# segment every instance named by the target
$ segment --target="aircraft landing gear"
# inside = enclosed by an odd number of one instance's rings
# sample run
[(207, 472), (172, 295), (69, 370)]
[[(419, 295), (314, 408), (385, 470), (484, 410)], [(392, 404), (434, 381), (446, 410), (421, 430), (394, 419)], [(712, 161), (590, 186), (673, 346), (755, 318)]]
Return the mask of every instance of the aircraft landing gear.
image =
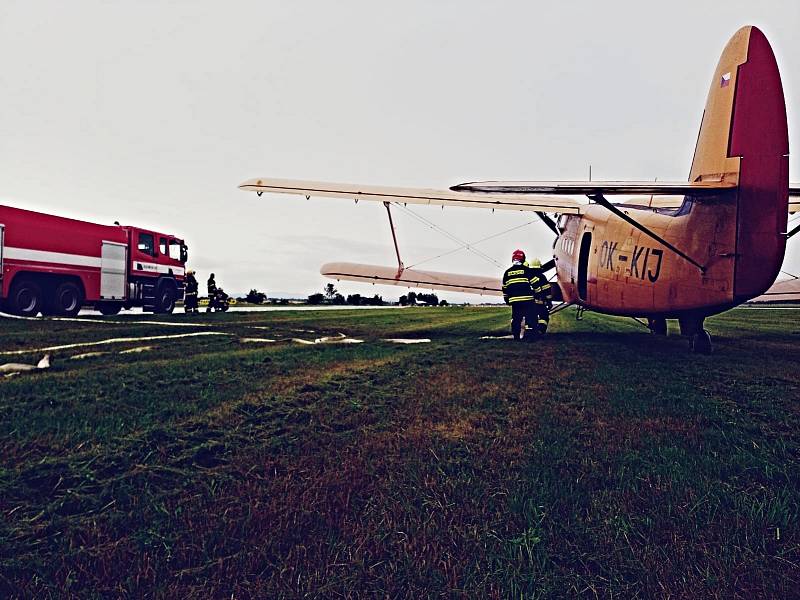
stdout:
[(665, 318), (653, 317), (648, 318), (648, 327), (651, 333), (655, 335), (663, 336), (667, 336), (667, 322)]
[(707, 330), (703, 329), (701, 331), (693, 335), (690, 341), (690, 350), (695, 353), (709, 355), (712, 353), (711, 337)]
[(689, 337), (689, 348), (691, 352), (706, 355), (710, 355), (712, 351), (711, 337), (707, 330), (703, 329), (703, 323), (704, 319), (702, 317), (698, 318), (683, 318), (679, 319), (681, 334)]

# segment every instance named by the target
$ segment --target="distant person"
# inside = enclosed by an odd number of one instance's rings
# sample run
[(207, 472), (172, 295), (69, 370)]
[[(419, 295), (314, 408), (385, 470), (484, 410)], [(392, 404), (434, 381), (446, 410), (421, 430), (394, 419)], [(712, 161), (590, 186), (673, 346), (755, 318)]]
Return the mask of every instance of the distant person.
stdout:
[(195, 277), (195, 271), (189, 269), (186, 273), (185, 282), (184, 305), (185, 312), (188, 314), (194, 314), (198, 313), (198, 283)]
[(534, 259), (528, 264), (531, 271), (531, 284), (534, 294), (534, 300), (536, 308), (536, 326), (539, 334), (543, 334), (546, 332), (549, 324), (550, 309), (552, 308), (552, 287), (541, 267), (541, 263), (538, 259)]
[(209, 302), (206, 309), (206, 312), (211, 312), (214, 304), (217, 293), (217, 286), (215, 280), (215, 274), (211, 273), (207, 281), (208, 301)]
[(525, 253), (518, 249), (512, 253), (512, 265), (505, 271), (502, 281), (502, 288), (505, 302), (511, 305), (512, 311), (511, 331), (515, 340), (520, 340), (522, 336), (522, 321), (526, 323), (526, 336), (533, 336), (539, 331), (535, 325), (538, 313), (535, 301), (534, 291), (531, 284), (532, 276), (538, 283), (538, 277), (533, 274), (533, 270), (525, 264)]

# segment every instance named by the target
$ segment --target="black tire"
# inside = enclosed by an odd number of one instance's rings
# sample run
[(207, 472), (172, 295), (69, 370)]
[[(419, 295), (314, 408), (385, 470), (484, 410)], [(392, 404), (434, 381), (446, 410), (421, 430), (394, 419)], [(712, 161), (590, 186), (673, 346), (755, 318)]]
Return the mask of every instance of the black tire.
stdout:
[(84, 297), (81, 287), (77, 284), (71, 281), (66, 281), (61, 283), (57, 286), (49, 304), (52, 312), (57, 315), (73, 317), (78, 314), (82, 306)]
[(662, 336), (666, 336), (668, 332), (667, 321), (663, 318), (649, 318), (648, 321), (648, 326), (652, 334)]
[(43, 297), (41, 285), (30, 279), (22, 279), (14, 283), (11, 288), (7, 302), (12, 313), (19, 315), (29, 317), (34, 317), (42, 310), (43, 304)]
[(691, 351), (698, 354), (709, 355), (712, 353), (712, 346), (710, 334), (704, 329), (693, 335), (690, 344)]
[(154, 313), (161, 314), (169, 314), (173, 312), (176, 304), (177, 292), (175, 286), (169, 283), (164, 283), (157, 289)]
[(122, 302), (101, 302), (96, 305), (96, 309), (102, 314), (106, 316), (112, 316), (118, 314), (122, 308)]

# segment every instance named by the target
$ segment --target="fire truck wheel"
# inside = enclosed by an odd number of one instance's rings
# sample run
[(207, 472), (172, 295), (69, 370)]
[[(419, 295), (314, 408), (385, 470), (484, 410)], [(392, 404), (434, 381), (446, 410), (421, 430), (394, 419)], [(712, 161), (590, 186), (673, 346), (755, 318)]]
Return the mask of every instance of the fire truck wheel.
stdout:
[(177, 294), (174, 286), (168, 283), (163, 283), (158, 289), (156, 296), (156, 300), (155, 313), (166, 314), (172, 313), (175, 307)]
[(28, 279), (24, 279), (14, 282), (8, 297), (8, 304), (12, 312), (24, 316), (36, 316), (42, 309), (42, 289), (35, 281)]
[(122, 302), (101, 302), (96, 305), (96, 309), (103, 315), (110, 316), (118, 314), (122, 308)]
[(70, 281), (66, 281), (57, 286), (52, 299), (52, 308), (54, 313), (64, 316), (74, 316), (78, 314), (83, 302), (83, 294), (80, 287), (75, 283)]

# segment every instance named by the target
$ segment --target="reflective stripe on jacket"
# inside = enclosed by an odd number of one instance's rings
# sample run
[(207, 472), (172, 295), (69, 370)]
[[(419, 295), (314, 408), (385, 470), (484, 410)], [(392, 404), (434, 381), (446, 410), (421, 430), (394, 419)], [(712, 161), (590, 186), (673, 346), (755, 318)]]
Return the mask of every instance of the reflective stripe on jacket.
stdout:
[(534, 291), (531, 282), (531, 278), (532, 272), (530, 268), (521, 264), (514, 264), (505, 271), (502, 281), (502, 288), (505, 299), (510, 303), (525, 301), (532, 301), (534, 298)]

